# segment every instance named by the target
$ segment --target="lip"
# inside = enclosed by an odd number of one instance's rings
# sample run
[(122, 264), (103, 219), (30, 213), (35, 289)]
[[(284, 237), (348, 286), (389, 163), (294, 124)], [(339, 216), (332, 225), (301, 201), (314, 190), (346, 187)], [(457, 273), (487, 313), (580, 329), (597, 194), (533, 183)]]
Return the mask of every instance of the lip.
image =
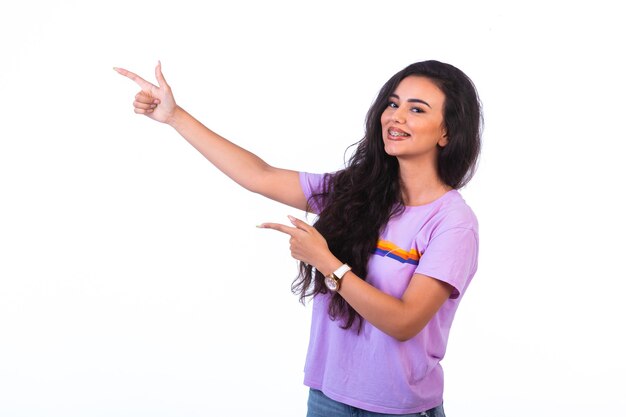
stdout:
[[(400, 141), (405, 140), (411, 137), (409, 133), (401, 129), (394, 127), (389, 127), (386, 132), (387, 139), (391, 141)], [(404, 134), (409, 136), (392, 136), (391, 134), (392, 132), (396, 132)]]

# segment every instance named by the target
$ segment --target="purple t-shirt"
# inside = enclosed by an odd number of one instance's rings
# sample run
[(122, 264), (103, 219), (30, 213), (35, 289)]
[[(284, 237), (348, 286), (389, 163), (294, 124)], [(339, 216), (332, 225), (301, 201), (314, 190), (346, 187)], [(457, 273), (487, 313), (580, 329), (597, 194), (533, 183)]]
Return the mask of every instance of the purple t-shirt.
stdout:
[[(402, 214), (391, 219), (380, 236), (376, 251), (369, 259), (366, 281), (385, 293), (401, 298), (414, 274), (419, 273), (449, 283), (454, 288), (451, 296), (419, 334), (407, 341), (401, 342), (384, 333), (365, 320), (360, 334), (354, 329), (345, 330), (341, 328), (343, 320), (332, 321), (328, 315), (329, 294), (316, 296), (314, 300), (310, 338), (305, 368), (305, 385), (323, 391), (325, 395), (339, 402), (374, 412), (393, 414), (417, 413), (440, 405), (443, 401), (443, 372), (440, 362), (444, 356), (451, 324), (458, 305), (477, 268), (478, 242), (478, 227), (475, 215), (456, 189), (452, 190), (433, 202), (420, 206), (408, 206)], [(307, 199), (322, 188), (323, 175), (300, 173), (300, 183)]]

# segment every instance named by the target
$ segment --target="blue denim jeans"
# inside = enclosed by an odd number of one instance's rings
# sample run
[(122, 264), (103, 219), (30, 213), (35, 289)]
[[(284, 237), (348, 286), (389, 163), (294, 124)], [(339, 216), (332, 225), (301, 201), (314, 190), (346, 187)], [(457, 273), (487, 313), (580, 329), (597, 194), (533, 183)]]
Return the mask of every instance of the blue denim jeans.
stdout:
[(383, 414), (364, 410), (335, 401), (329, 398), (320, 391), (314, 389), (310, 389), (308, 401), (308, 408), (307, 417), (445, 417), (443, 404), (429, 410), (423, 412), (410, 414)]

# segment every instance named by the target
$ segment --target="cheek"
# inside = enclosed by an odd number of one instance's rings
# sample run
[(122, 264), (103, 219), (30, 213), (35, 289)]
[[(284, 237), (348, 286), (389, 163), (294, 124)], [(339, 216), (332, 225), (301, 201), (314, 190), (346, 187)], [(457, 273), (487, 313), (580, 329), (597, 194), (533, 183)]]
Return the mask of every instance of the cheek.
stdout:
[(385, 110), (382, 114), (380, 120), (381, 124), (384, 125), (389, 122), (390, 116), (390, 112), (387, 110)]
[(440, 124), (428, 121), (424, 123), (417, 123), (412, 126), (416, 131), (420, 131), (430, 136), (436, 137), (440, 137), (442, 134), (442, 130)]

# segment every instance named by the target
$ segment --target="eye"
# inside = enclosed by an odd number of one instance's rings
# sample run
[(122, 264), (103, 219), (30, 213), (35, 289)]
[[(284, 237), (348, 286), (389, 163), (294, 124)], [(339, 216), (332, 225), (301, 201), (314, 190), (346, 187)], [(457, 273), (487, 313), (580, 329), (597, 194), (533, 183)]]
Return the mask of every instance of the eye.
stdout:
[(410, 109), (412, 110), (411, 111), (415, 113), (424, 113), (424, 109), (423, 111), (422, 109), (418, 107), (414, 107)]
[(389, 102), (388, 105), (388, 107), (395, 108), (399, 107), (398, 106), (397, 104), (393, 102)]

